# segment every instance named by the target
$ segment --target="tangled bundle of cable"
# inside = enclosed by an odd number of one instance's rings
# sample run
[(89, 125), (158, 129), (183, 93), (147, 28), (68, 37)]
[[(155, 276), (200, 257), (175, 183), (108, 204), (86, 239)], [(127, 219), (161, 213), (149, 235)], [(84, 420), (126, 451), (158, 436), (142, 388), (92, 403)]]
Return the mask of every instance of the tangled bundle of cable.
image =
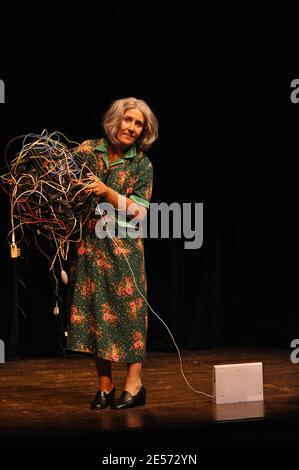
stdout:
[[(21, 150), (13, 160), (8, 165), (10, 171), (1, 177), (10, 196), (11, 216), (12, 229), (9, 234), (12, 244), (16, 244), (16, 231), (20, 230), (23, 238), (25, 226), (36, 229), (36, 233), (54, 241), (56, 248), (56, 254), (51, 262), (51, 270), (58, 256), (62, 270), (61, 258), (66, 260), (70, 242), (80, 240), (82, 235), (82, 229), (92, 210), (92, 206), (86, 201), (91, 194), (85, 191), (85, 184), (89, 183), (88, 174), (96, 174), (96, 159), (91, 153), (86, 160), (86, 155), (78, 150), (78, 144), (69, 140), (61, 133), (57, 132), (49, 134), (45, 129), (40, 135), (32, 134), (21, 136), (23, 140)], [(62, 138), (70, 144), (77, 144), (72, 149), (68, 148)]]

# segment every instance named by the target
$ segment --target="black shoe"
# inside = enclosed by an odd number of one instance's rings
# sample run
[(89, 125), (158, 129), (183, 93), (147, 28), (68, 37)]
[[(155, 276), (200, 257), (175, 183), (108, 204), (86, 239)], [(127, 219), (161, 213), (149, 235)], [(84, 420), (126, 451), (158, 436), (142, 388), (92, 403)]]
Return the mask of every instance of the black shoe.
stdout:
[(121, 395), (119, 399), (115, 401), (114, 402), (111, 407), (113, 409), (120, 409), (131, 408), (137, 406), (145, 405), (146, 401), (146, 391), (144, 387), (145, 386), (142, 386), (136, 395), (132, 396), (128, 391), (124, 390)]
[(114, 402), (114, 398), (115, 392), (116, 391), (115, 386), (114, 386), (110, 393), (106, 393), (105, 391), (99, 390), (98, 390), (94, 399), (90, 406), (91, 410), (92, 409), (98, 410), (106, 408)]

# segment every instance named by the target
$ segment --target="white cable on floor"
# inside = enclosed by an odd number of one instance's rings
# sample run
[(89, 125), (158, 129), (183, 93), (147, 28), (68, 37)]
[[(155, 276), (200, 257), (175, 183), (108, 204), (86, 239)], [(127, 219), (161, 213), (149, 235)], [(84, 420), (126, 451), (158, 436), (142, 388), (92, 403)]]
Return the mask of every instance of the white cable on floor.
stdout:
[(133, 277), (136, 287), (139, 293), (143, 298), (147, 304), (150, 309), (163, 324), (166, 328), (175, 346), (178, 353), (180, 364), (181, 373), (185, 381), (191, 390), (195, 392), (195, 393), (202, 394), (206, 396), (212, 398), (216, 398), (212, 395), (210, 395), (204, 392), (197, 390), (192, 387), (187, 379), (183, 370), (182, 360), (181, 356), (180, 351), (172, 334), (168, 326), (152, 308), (145, 297), (141, 292), (138, 287), (136, 279), (133, 271), (125, 253), (121, 246), (117, 244), (109, 231), (107, 222), (106, 225), (106, 230), (109, 234), (110, 237), (113, 242), (122, 252), (126, 260)]

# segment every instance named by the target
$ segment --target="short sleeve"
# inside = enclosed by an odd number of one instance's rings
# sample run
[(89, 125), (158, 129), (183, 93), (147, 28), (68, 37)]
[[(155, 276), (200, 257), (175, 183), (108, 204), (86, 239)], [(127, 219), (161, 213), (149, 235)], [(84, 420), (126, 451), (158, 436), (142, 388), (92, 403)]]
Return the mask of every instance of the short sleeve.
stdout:
[(89, 154), (93, 152), (93, 140), (86, 140), (78, 146), (77, 151), (80, 152)]
[(145, 207), (148, 209), (150, 205), (150, 201), (152, 196), (153, 178), (153, 169), (152, 164), (148, 158), (145, 155), (140, 162), (139, 166), (138, 175), (136, 179), (135, 183), (133, 187), (133, 191), (130, 197), (132, 201)]
[(81, 166), (82, 164), (83, 166), (83, 161), (85, 161), (87, 166), (88, 171), (97, 174), (98, 166), (98, 160), (97, 156), (94, 152), (95, 145), (93, 140), (87, 140), (77, 146), (76, 148), (72, 149), (73, 152), (79, 156), (84, 158), (84, 160), (79, 160)]

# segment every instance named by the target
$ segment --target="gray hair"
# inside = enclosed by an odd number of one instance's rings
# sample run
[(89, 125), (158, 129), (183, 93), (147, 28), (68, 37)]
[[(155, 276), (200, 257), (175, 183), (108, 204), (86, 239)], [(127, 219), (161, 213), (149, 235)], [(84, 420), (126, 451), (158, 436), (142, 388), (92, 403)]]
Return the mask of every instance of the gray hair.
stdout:
[(106, 135), (109, 141), (115, 144), (120, 143), (116, 140), (116, 136), (118, 128), (126, 111), (130, 109), (138, 109), (143, 115), (145, 119), (143, 130), (141, 135), (136, 142), (138, 147), (142, 150), (146, 150), (154, 143), (158, 136), (158, 122), (156, 117), (145, 101), (132, 97), (120, 99), (113, 102), (104, 116), (103, 121), (103, 127)]

